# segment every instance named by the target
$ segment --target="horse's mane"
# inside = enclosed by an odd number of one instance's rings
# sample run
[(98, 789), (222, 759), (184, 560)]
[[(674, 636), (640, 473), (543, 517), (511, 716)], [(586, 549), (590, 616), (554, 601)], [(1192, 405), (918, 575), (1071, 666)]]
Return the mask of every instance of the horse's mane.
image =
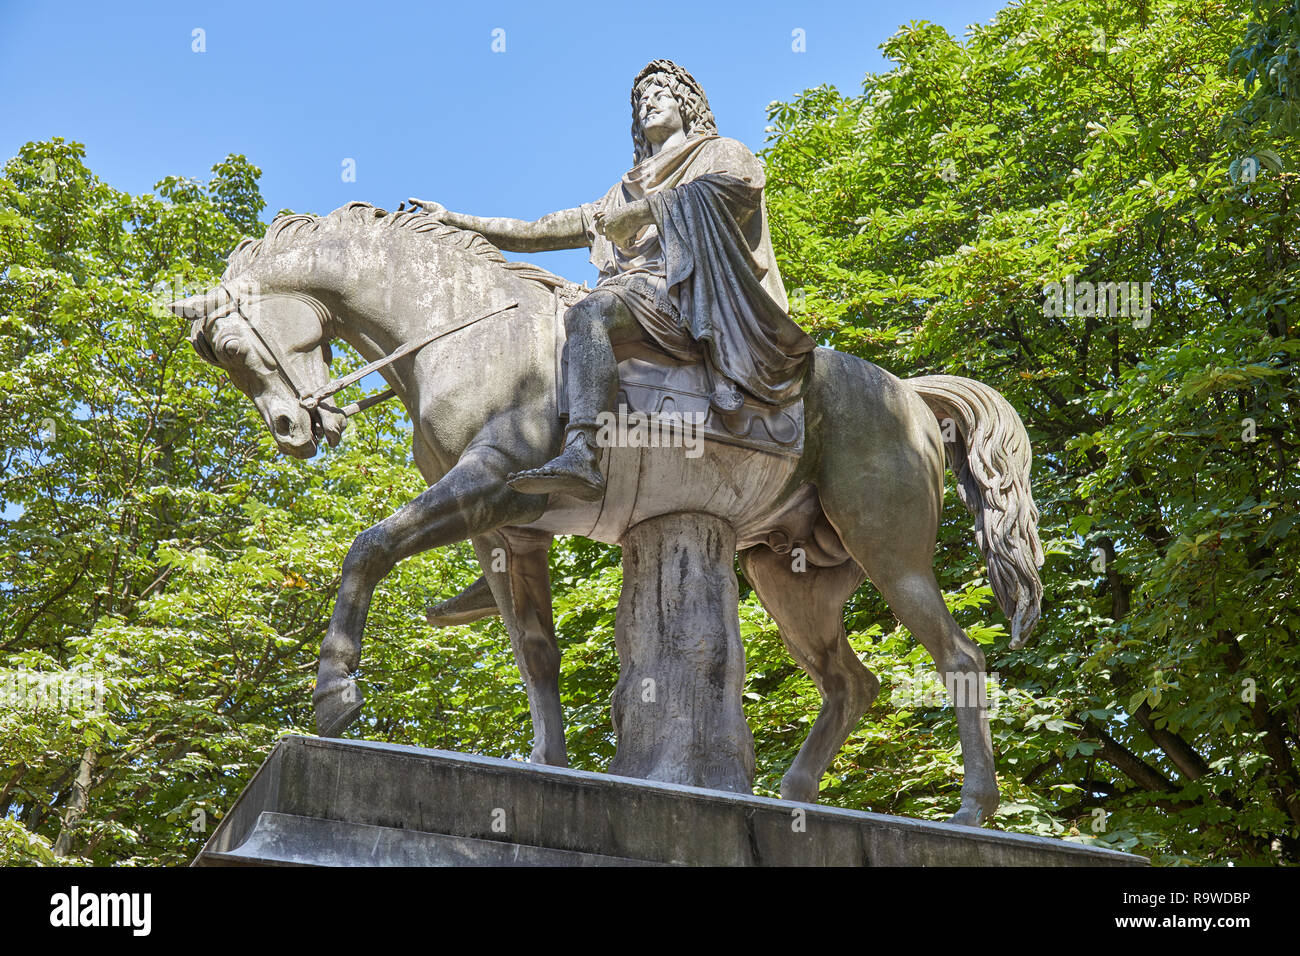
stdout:
[(479, 233), (442, 223), (426, 212), (402, 211), (392, 213), (364, 202), (356, 201), (343, 206), (324, 216), (293, 214), (281, 216), (274, 220), (261, 239), (243, 239), (230, 254), (222, 278), (223, 282), (242, 273), (260, 258), (276, 253), (316, 233), (340, 226), (360, 231), (366, 229), (397, 229), (425, 236), (430, 240), (453, 245), (531, 280), (552, 288), (574, 287), (572, 282), (531, 263), (508, 261), (498, 248)]

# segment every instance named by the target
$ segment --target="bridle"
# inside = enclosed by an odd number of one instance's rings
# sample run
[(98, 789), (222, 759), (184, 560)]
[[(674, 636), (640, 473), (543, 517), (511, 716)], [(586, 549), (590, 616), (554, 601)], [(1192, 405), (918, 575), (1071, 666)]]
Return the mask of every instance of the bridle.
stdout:
[(389, 354), (347, 375), (336, 378), (313, 390), (306, 390), (298, 385), (272, 341), (259, 330), (251, 317), (244, 312), (240, 298), (222, 287), (231, 300), (231, 306), (210, 317), (209, 322), (233, 313), (240, 317), (270, 357), (277, 373), (292, 392), (299, 404), (310, 416), (314, 436), (318, 439), (324, 431), (319, 412), (321, 408), (349, 418), (395, 396), (392, 387), (340, 408), (326, 401), (338, 392), (398, 360), (414, 353), (436, 340), (478, 322), (516, 307), (519, 302), (513, 301), (405, 344)]

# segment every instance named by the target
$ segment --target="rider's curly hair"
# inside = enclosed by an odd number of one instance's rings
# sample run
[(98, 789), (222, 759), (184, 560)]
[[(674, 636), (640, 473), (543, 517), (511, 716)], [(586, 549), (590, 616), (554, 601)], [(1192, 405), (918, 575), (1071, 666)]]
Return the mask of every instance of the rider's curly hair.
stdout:
[(632, 134), (634, 142), (634, 166), (650, 155), (650, 145), (644, 134), (639, 117), (639, 99), (645, 87), (652, 81), (662, 81), (677, 101), (682, 116), (685, 133), (687, 137), (708, 133), (717, 134), (717, 126), (703, 89), (690, 73), (672, 61), (665, 59), (651, 61), (637, 76), (631, 90), (632, 120)]

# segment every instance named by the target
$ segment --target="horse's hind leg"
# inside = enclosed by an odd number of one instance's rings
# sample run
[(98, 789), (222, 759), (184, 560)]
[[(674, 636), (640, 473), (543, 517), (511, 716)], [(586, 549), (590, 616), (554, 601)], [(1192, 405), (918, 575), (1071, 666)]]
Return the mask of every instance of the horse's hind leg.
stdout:
[(865, 392), (873, 400), (859, 403), (831, 395), (829, 416), (836, 425), (837, 441), (828, 444), (821, 470), (819, 490), (824, 511), (849, 551), (884, 597), (896, 617), (927, 649), (952, 697), (962, 749), (964, 772), (961, 806), (950, 822), (974, 825), (991, 818), (999, 800), (985, 696), (985, 657), (979, 647), (965, 634), (949, 612), (933, 572), (934, 551), (943, 499), (944, 453), (937, 421), (916, 395), (895, 380), (881, 377), (878, 382), (865, 382)]
[(557, 766), (568, 766), (559, 688), (560, 655), (553, 624), (548, 558), (552, 537), (549, 533), (514, 528), (503, 528), (475, 537), (472, 541), (510, 638), (513, 652), (527, 691), (534, 734), (531, 762)]
[(921, 641), (931, 655), (954, 706), (962, 748), (964, 771), (961, 807), (949, 822), (975, 826), (992, 817), (999, 799), (985, 697), (985, 657), (979, 646), (966, 635), (949, 612), (928, 561), (924, 566), (882, 569), (880, 565), (867, 569), (898, 619)]
[(979, 646), (966, 635), (948, 610), (932, 569), (935, 528), (917, 528), (917, 519), (925, 514), (924, 508), (909, 507), (906, 502), (892, 503), (868, 516), (862, 510), (839, 510), (823, 496), (829, 516), (839, 530), (845, 546), (863, 566), (895, 615), (928, 650), (952, 699), (959, 730), (964, 766), (961, 807), (949, 822), (975, 826), (992, 817), (999, 799), (985, 697), (985, 657)]
[(843, 620), (843, 605), (863, 581), (862, 571), (853, 560), (828, 569), (810, 565), (796, 572), (788, 555), (779, 555), (763, 545), (741, 553), (741, 569), (778, 626), (781, 638), (797, 664), (811, 676), (823, 700), (817, 720), (781, 783), (781, 796), (788, 800), (815, 803), (823, 774), (879, 691), (879, 680), (862, 664), (848, 642)]

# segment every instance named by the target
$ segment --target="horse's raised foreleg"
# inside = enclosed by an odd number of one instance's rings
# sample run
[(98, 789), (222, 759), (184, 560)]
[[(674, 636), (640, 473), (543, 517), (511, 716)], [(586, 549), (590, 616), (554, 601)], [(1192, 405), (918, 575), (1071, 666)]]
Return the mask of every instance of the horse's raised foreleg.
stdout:
[(473, 544), (496, 602), (492, 611), (501, 613), (528, 696), (534, 735), (531, 762), (555, 766), (568, 766), (559, 688), (560, 656), (553, 623), (548, 557), (552, 534), (518, 528), (502, 528), (473, 538)]
[(540, 516), (547, 502), (544, 496), (523, 495), (506, 487), (504, 476), (519, 464), (489, 446), (481, 445), (469, 449), (443, 478), (395, 514), (358, 535), (344, 560), (338, 596), (321, 652), (314, 701), (318, 732), (323, 736), (336, 735), (357, 717), (363, 699), (351, 676), (359, 666), (362, 634), (374, 589), (399, 561), (428, 549), (481, 535), (505, 525), (526, 524)]
[(760, 546), (741, 553), (741, 569), (777, 625), (783, 642), (798, 665), (810, 675), (824, 701), (813, 727), (781, 783), (781, 798), (812, 803), (817, 799), (820, 781), (828, 766), (878, 693), (880, 681), (862, 664), (848, 642), (843, 620), (843, 605), (862, 582), (865, 575), (853, 560), (832, 568), (808, 566), (802, 571), (795, 570), (790, 557)]

